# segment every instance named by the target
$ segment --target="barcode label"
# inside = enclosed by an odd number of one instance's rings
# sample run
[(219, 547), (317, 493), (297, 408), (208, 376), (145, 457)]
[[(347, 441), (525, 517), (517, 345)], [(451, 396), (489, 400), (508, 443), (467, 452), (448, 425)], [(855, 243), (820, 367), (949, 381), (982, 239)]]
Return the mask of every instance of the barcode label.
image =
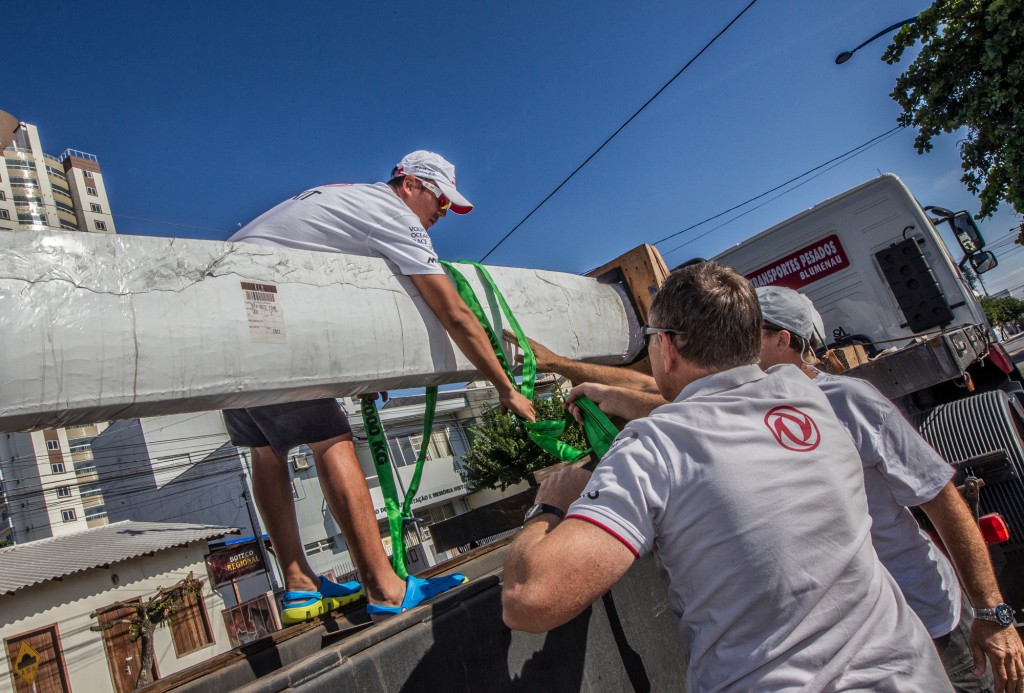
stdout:
[(258, 284), (250, 282), (241, 282), (246, 310), (250, 338), (252, 342), (269, 343), (286, 343), (286, 337), (282, 306), (276, 300), (278, 290), (276, 286), (269, 284)]

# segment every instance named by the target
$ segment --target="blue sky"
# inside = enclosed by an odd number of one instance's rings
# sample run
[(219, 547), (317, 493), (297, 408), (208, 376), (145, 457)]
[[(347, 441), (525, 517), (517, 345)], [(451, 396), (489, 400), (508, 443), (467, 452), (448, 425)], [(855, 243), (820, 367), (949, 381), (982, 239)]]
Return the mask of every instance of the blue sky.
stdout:
[[(446, 259), (479, 259), (742, 9), (749, 0), (618, 2), (415, 3), (263, 2), (39, 2), (4, 7), (8, 39), (0, 47), (6, 86), (0, 108), (37, 126), (49, 154), (73, 147), (99, 156), (119, 233), (219, 239), (286, 197), (316, 184), (381, 181), (404, 152), (424, 148), (441, 152), (458, 167), (459, 186), (477, 207), (467, 218), (451, 215), (432, 229), (435, 246)], [(488, 263), (583, 273), (644, 242), (654, 242), (778, 185), (893, 128), (899, 110), (888, 96), (901, 69), (878, 60), (887, 42), (876, 41), (843, 66), (833, 64), (834, 55), (930, 4), (922, 0), (759, 0), (731, 29), (488, 259)], [(943, 136), (925, 157), (913, 151), (913, 133), (904, 130), (812, 180), (730, 222), (744, 208), (659, 245), (670, 266), (697, 255), (706, 257), (883, 171), (898, 174), (923, 203), (976, 211), (978, 204), (959, 182), (958, 135)], [(985, 277), (990, 291), (1024, 284), (1021, 250), (1009, 244), (1009, 232), (1021, 222), (1008, 207), (980, 225), (1002, 265)]]

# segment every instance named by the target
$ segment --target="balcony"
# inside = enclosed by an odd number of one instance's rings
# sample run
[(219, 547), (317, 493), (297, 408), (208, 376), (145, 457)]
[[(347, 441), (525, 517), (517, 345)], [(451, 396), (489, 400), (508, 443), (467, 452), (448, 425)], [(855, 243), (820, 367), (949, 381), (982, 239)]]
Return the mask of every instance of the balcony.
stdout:
[(98, 163), (98, 159), (95, 155), (72, 149), (66, 149), (60, 156), (60, 161), (62, 162), (68, 158), (72, 157)]

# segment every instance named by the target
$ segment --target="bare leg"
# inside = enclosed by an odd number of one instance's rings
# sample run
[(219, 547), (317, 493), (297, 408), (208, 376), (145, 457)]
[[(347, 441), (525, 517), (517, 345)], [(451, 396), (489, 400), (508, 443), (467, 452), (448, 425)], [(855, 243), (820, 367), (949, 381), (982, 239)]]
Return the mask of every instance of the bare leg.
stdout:
[(286, 458), (279, 455), (271, 446), (251, 448), (253, 464), (253, 483), (254, 497), (261, 517), (267, 528), (280, 566), (284, 575), (286, 591), (317, 591), (319, 584), (318, 579), (305, 557), (300, 538)]
[(356, 457), (351, 434), (346, 434), (322, 442), (309, 444), (316, 462), (319, 481), (332, 514), (340, 527), (367, 594), (368, 602), (396, 606), (402, 603), (406, 585), (394, 572), (383, 548), (371, 498), (364, 473)]

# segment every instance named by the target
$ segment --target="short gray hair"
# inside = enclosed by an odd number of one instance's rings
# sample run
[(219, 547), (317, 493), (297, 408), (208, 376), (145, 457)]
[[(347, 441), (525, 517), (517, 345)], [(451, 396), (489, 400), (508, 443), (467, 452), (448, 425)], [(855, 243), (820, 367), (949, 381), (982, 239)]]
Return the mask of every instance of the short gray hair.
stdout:
[(673, 331), (672, 342), (678, 353), (699, 368), (721, 370), (758, 362), (761, 346), (762, 313), (754, 287), (747, 279), (732, 269), (715, 262), (705, 262), (679, 269), (671, 273), (653, 299), (649, 314), (651, 325)]

